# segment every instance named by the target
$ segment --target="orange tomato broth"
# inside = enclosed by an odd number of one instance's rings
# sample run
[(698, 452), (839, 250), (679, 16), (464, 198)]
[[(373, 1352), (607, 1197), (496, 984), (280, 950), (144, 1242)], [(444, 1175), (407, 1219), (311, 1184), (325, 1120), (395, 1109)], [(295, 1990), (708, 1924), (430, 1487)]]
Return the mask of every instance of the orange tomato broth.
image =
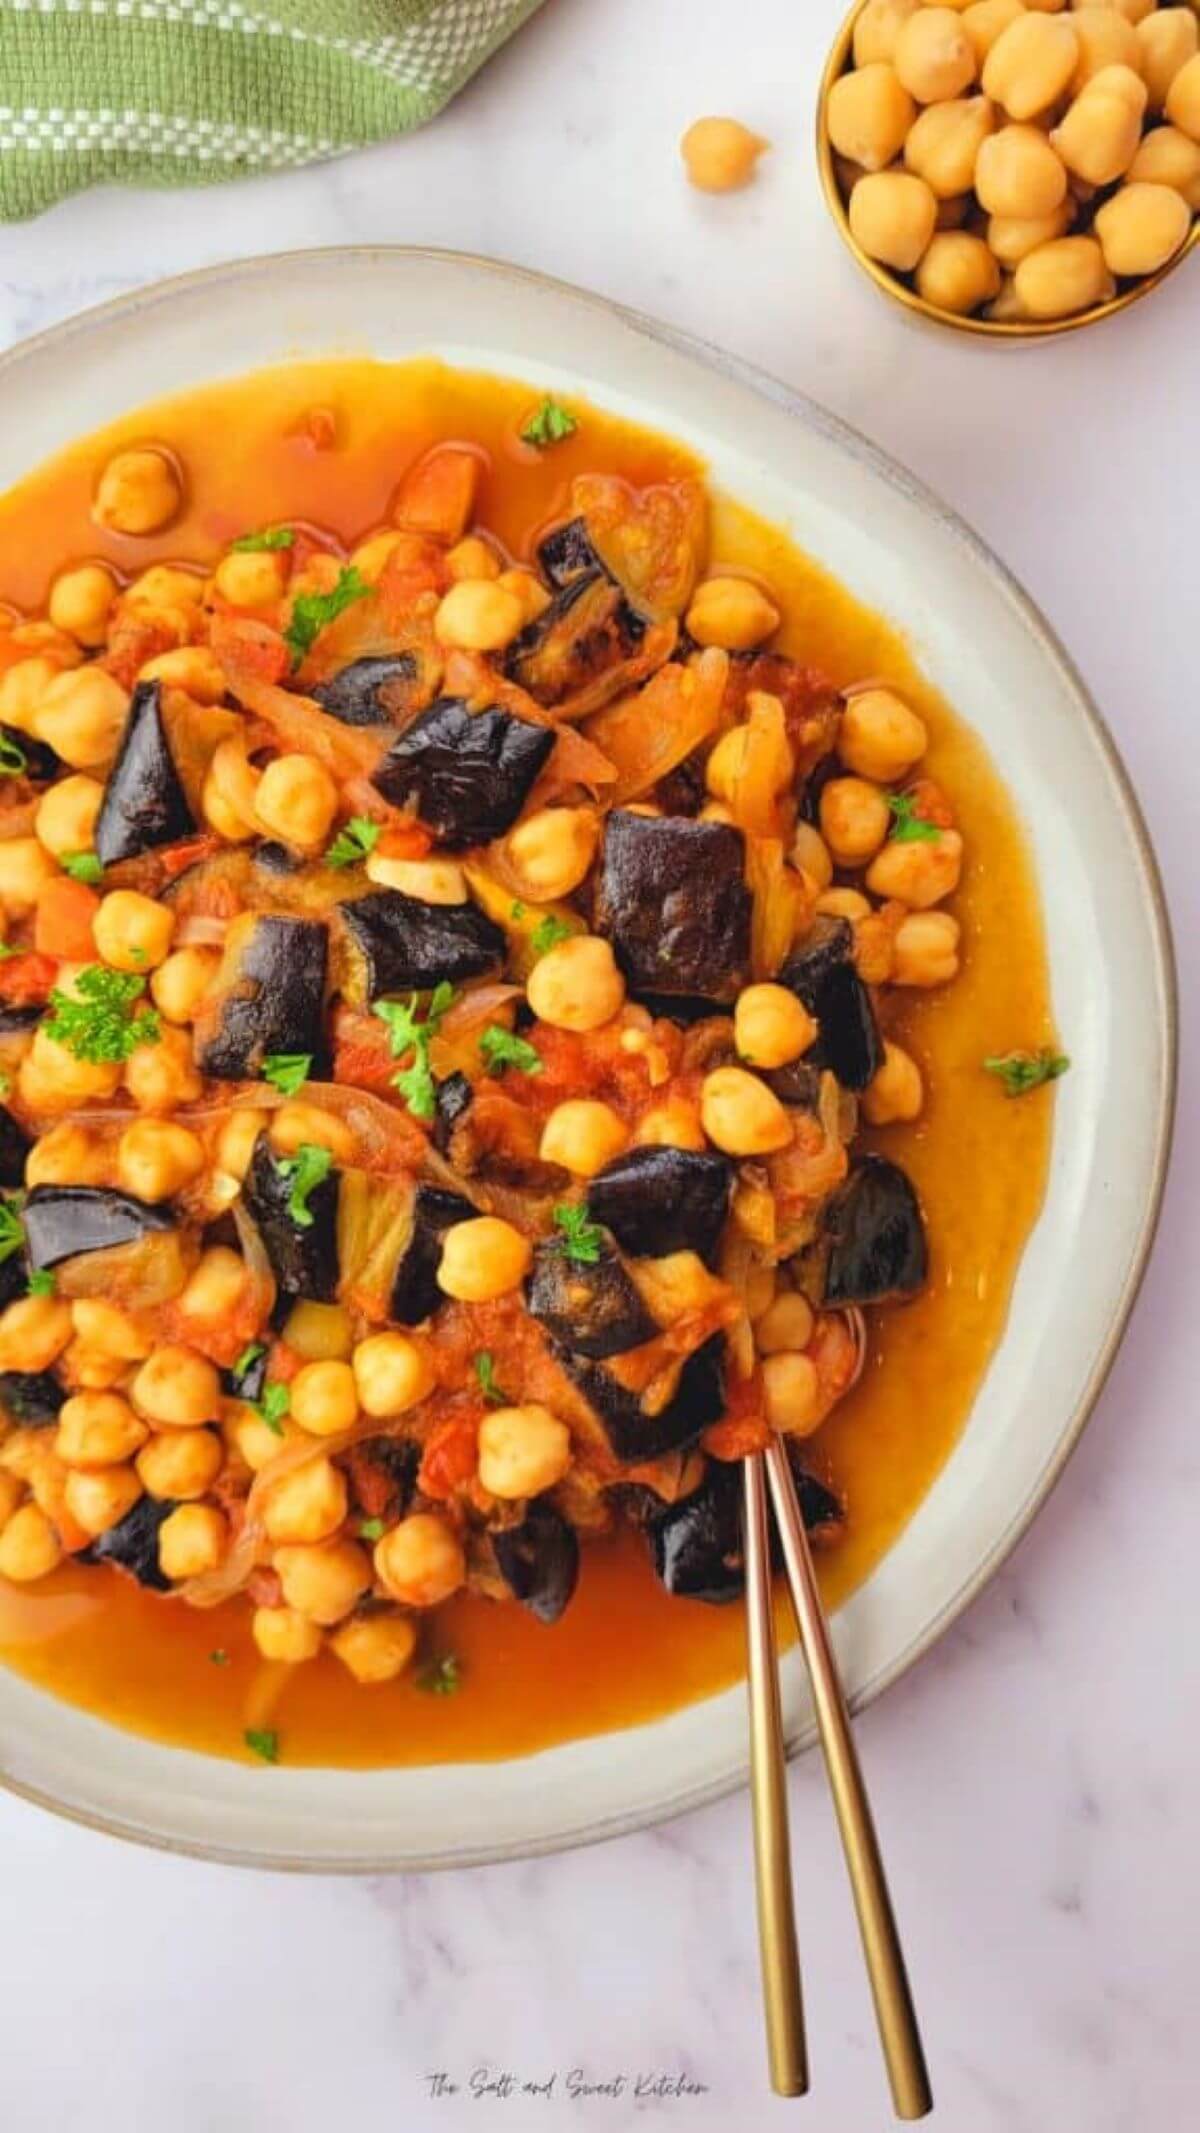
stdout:
[[(870, 1312), (870, 1359), (862, 1381), (807, 1446), (814, 1468), (846, 1497), (847, 1534), (820, 1562), (825, 1600), (835, 1607), (867, 1576), (910, 1518), (955, 1444), (1003, 1325), (1018, 1260), (1043, 1196), (1053, 1113), (1048, 1090), (1014, 1103), (979, 1065), (984, 1054), (1048, 1042), (1053, 1037), (1042, 929), (1029, 855), (1014, 811), (981, 743), (922, 676), (897, 628), (863, 607), (782, 534), (728, 500), (714, 497), (710, 560), (759, 575), (785, 611), (781, 648), (825, 669), (836, 683), (886, 675), (921, 713), (932, 737), (924, 767), (948, 789), (967, 843), (966, 881), (952, 904), (964, 930), (963, 972), (949, 988), (890, 996), (885, 1027), (920, 1060), (928, 1095), (921, 1120), (871, 1137), (910, 1171), (925, 1208), (932, 1254), (928, 1291), (907, 1307)], [(423, 1693), (414, 1679), (364, 1689), (328, 1654), (295, 1669), (267, 1665), (255, 1652), (244, 1601), (204, 1613), (148, 1594), (121, 1576), (66, 1566), (35, 1587), (0, 1586), (0, 1656), (27, 1680), (138, 1733), (215, 1754), (242, 1756), (244, 1727), (276, 1726), (287, 1763), (364, 1766), (499, 1758), (650, 1719), (729, 1685), (743, 1672), (743, 1611), (670, 1598), (656, 1583), (636, 1535), (585, 1544), (580, 1589), (559, 1625), (547, 1630), (518, 1606), (463, 1595), (440, 1608), (430, 1647), (458, 1656), (462, 1684), (455, 1695)], [(69, 563), (100, 556), (129, 576), (162, 559), (212, 564), (225, 542), (261, 524), (310, 520), (351, 544), (385, 521), (399, 475), (436, 439), (471, 439), (488, 454), (478, 521), (520, 558), (530, 557), (538, 528), (565, 510), (572, 475), (601, 468), (640, 484), (702, 469), (684, 447), (573, 401), (578, 433), (540, 454), (518, 437), (539, 402), (536, 389), (423, 361), (400, 365), (342, 360), (302, 364), (200, 389), (137, 411), (72, 447), (0, 499), (0, 601), (41, 613), (52, 576)], [(175, 452), (188, 485), (185, 512), (163, 535), (137, 540), (101, 533), (88, 514), (96, 478), (115, 447), (153, 440)]]

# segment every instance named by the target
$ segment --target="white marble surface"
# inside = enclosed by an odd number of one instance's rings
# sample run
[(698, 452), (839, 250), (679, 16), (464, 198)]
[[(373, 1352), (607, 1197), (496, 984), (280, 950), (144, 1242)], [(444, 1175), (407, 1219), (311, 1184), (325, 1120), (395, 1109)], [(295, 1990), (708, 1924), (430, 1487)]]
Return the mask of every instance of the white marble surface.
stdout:
[[(668, 0), (552, 0), (438, 125), (414, 139), (305, 173), (189, 194), (96, 193), (0, 235), (0, 340), (15, 338), (141, 280), (241, 253), (355, 240), (424, 242), (497, 254), (591, 285), (729, 345), (811, 393), (878, 439), (960, 507), (1036, 593), (1095, 687), (1138, 784), (1169, 880), (1193, 1036), (1198, 882), (1195, 610), (1200, 528), (1200, 405), (1194, 388), (1198, 267), (1104, 332), (1040, 350), (993, 351), (913, 332), (860, 281), (825, 220), (809, 147), (815, 79), (841, 0), (745, 0), (738, 10)], [(6, 2132), (322, 2133), (336, 2120), (453, 2133), (466, 2126), (628, 2128), (651, 2120), (701, 2133), (802, 2117), (813, 2133), (874, 2133), (889, 2117), (846, 1889), (818, 1766), (809, 1760), (791, 1780), (815, 2092), (803, 2107), (765, 2094), (745, 1799), (597, 1851), (470, 1874), (353, 1884), (260, 1877), (142, 1854), (0, 1801), (0, 2124)], [(1193, 1290), (1200, 1226), (1200, 1133), (1186, 1093), (1163, 1232), (1133, 1329), (1081, 1450), (1018, 1556), (935, 1654), (859, 1723), (926, 2033), (942, 2124), (953, 2133), (1178, 2133), (1199, 2120), (1196, 1783), (1200, 1775), (1194, 1536), (1200, 1477), (1195, 1418), (1200, 1339)], [(777, 144), (752, 193), (705, 201), (681, 184), (673, 144), (703, 110), (734, 110)], [(571, 2069), (591, 2080), (684, 2074), (702, 2094), (570, 2098)], [(558, 2081), (550, 2100), (469, 2094), (477, 2067)], [(441, 2069), (462, 2093), (434, 2098), (427, 2077)]]

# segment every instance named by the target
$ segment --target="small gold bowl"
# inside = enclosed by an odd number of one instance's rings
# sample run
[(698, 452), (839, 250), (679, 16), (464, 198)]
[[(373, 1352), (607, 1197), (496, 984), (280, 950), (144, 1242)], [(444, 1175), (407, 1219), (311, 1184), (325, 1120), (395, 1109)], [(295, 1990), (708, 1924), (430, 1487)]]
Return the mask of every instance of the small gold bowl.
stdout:
[(826, 122), (828, 101), (833, 85), (851, 66), (853, 31), (864, 0), (855, 0), (835, 39), (822, 78), (817, 105), (817, 157), (823, 192), (840, 236), (861, 269), (884, 295), (914, 316), (933, 325), (996, 341), (1033, 341), (1071, 332), (1114, 316), (1150, 294), (1185, 261), (1200, 243), (1200, 215), (1194, 221), (1183, 246), (1164, 266), (1087, 311), (1058, 320), (1000, 321), (948, 312), (929, 303), (897, 273), (872, 259), (863, 249), (852, 232), (835, 169), (835, 157)]

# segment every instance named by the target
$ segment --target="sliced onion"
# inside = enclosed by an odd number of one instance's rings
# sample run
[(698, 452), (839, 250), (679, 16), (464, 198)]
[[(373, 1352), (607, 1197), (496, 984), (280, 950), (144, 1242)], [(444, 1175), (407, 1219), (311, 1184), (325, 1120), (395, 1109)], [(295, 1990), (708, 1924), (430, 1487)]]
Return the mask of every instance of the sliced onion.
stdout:
[(642, 795), (682, 762), (717, 729), (730, 664), (726, 652), (709, 648), (688, 668), (675, 663), (662, 667), (640, 691), (605, 708), (587, 721), (587, 737), (616, 768), (616, 781), (610, 797), (615, 806)]
[(340, 781), (369, 773), (378, 765), (386, 745), (379, 729), (347, 727), (324, 712), (316, 702), (264, 678), (261, 654), (279, 644), (278, 634), (253, 621), (214, 616), (211, 626), (211, 645), (236, 700), (267, 723), (277, 740), (288, 749), (314, 756)]
[(173, 947), (198, 946), (222, 947), (230, 920), (198, 913), (184, 919), (177, 928), (173, 940)]
[(813, 915), (816, 888), (787, 862), (784, 845), (779, 839), (750, 835), (746, 836), (746, 880), (752, 896), (751, 958), (754, 977), (760, 980), (773, 979)]

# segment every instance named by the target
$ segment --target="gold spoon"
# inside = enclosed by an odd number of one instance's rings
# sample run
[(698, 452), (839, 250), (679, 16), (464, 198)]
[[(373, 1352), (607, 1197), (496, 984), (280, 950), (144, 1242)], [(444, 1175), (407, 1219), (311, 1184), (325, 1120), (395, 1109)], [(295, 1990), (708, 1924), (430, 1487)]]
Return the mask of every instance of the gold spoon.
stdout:
[(756, 1889), (765, 2015), (771, 2085), (780, 2096), (798, 2096), (808, 2089), (808, 2076), (790, 1861), (785, 1752), (782, 1729), (770, 1559), (766, 1472), (761, 1452), (743, 1460), (747, 1655)]

